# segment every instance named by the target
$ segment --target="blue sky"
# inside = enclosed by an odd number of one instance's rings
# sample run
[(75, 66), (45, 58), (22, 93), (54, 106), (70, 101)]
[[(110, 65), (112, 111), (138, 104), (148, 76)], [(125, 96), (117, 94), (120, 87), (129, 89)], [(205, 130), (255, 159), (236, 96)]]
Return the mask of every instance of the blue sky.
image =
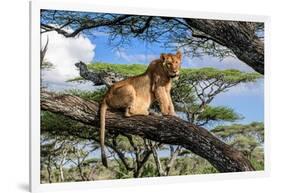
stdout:
[[(95, 52), (95, 56), (92, 61), (99, 62), (105, 62), (117, 64), (137, 63), (144, 64), (148, 64), (154, 56), (154, 58), (155, 58), (159, 57), (160, 53), (165, 52), (170, 52), (173, 50), (165, 48), (160, 44), (156, 43), (150, 43), (142, 41), (139, 40), (135, 38), (131, 40), (131, 44), (127, 45), (125, 45), (122, 47), (118, 47), (118, 48), (113, 45), (110, 45), (108, 40), (108, 36), (104, 33), (97, 33), (93, 32), (93, 34), (97, 34), (93, 37), (94, 36), (88, 36), (91, 42), (96, 45)], [(126, 54), (126, 56), (118, 54), (121, 52)], [(129, 62), (128, 59), (132, 59)]]
[[(77, 70), (74, 66), (74, 61), (95, 62), (104, 62), (116, 64), (132, 64), (136, 63), (143, 64), (148, 64), (150, 61), (159, 57), (161, 53), (172, 52), (174, 51), (158, 43), (149, 43), (136, 39), (132, 39), (131, 43), (125, 46), (117, 48), (109, 44), (107, 33), (95, 31), (91, 31), (91, 35), (81, 35), (74, 40), (64, 39), (55, 34), (51, 35), (47, 35), (50, 40), (49, 50), (53, 49), (53, 54), (49, 53), (50, 59), (55, 58), (53, 61), (60, 63), (65, 63), (63, 66), (59, 67), (60, 71), (53, 71), (51, 70), (43, 74), (43, 80), (52, 90), (61, 90), (73, 88), (86, 90), (89, 89), (93, 89), (93, 86), (89, 83), (82, 85), (74, 83), (67, 83), (63, 80), (58, 78), (68, 78), (79, 75)], [(253, 121), (263, 121), (264, 117), (264, 101), (263, 78), (255, 83), (243, 84), (232, 88), (228, 91), (217, 96), (212, 103), (214, 106), (221, 105), (233, 108), (237, 113), (241, 114), (244, 118), (236, 123), (249, 123)], [(233, 68), (248, 72), (253, 72), (252, 69), (242, 62), (235, 58), (227, 58), (222, 61), (216, 58), (208, 56), (204, 56), (200, 58), (191, 58), (184, 56), (182, 67), (187, 68), (215, 67), (221, 69), (226, 69)], [(71, 69), (66, 74), (65, 70), (66, 68)], [(58, 49), (58, 42), (62, 42)], [(67, 57), (70, 61), (64, 61)], [(56, 41), (51, 41), (53, 37)], [(46, 57), (48, 60), (48, 51)], [(74, 58), (70, 59), (74, 54)], [(61, 57), (62, 53), (64, 57)]]

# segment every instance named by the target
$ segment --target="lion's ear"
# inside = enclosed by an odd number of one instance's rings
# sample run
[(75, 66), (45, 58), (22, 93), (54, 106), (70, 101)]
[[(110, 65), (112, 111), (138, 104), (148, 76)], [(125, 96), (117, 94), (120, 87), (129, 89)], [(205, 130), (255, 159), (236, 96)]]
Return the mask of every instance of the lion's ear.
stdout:
[(176, 53), (176, 56), (181, 59), (182, 58), (182, 54), (181, 51), (178, 50)]
[(166, 57), (166, 54), (162, 53), (160, 56), (160, 59), (164, 61), (165, 61)]

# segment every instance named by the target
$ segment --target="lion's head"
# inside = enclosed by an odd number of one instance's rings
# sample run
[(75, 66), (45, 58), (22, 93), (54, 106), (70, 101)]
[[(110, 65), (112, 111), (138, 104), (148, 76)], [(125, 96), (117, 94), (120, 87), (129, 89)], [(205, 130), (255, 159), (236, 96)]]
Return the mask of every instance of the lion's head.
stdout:
[(170, 78), (175, 78), (179, 76), (180, 69), (182, 60), (182, 55), (180, 51), (176, 51), (178, 52), (175, 54), (161, 54), (160, 58), (163, 62), (163, 66), (165, 71)]

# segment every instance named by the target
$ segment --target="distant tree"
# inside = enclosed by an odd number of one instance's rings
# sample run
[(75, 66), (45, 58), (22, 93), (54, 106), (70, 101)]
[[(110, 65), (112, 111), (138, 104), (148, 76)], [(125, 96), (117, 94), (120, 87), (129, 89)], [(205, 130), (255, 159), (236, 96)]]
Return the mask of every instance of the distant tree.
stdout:
[[(131, 176), (129, 172), (132, 172), (134, 178), (140, 177), (143, 177), (143, 169), (145, 165), (149, 159), (152, 153), (151, 149), (148, 145), (149, 140), (141, 138), (136, 136), (125, 134), (121, 135), (117, 135), (110, 137), (106, 140), (106, 144), (111, 154), (119, 165), (118, 171), (119, 177), (124, 178)], [(124, 172), (126, 173), (122, 172), (122, 167)]]
[(43, 47), (41, 48), (40, 53), (40, 63), (41, 69), (51, 69), (53, 66), (53, 64), (46, 59), (45, 56), (47, 52), (48, 48), (49, 39), (47, 39), (47, 41)]
[(57, 181), (63, 182), (65, 181), (64, 168), (66, 165), (73, 164), (77, 167), (80, 177), (83, 181), (87, 180), (89, 176), (83, 173), (83, 164), (88, 163), (87, 160), (89, 154), (100, 147), (91, 141), (82, 138), (78, 138), (72, 135), (67, 135), (63, 133), (59, 132), (45, 132), (51, 129), (58, 129), (65, 128), (70, 129), (75, 127), (74, 122), (65, 117), (56, 115), (49, 112), (41, 112), (41, 125), (42, 129), (41, 140), (41, 163), (47, 166), (48, 178), (48, 182), (51, 183), (53, 182), (52, 178), (55, 178), (55, 170), (58, 170), (59, 176), (59, 180)]
[(246, 125), (239, 124), (235, 124), (228, 126), (219, 126), (211, 130), (213, 133), (221, 138), (229, 144), (243, 152), (246, 156), (247, 155), (249, 159), (252, 159), (253, 153), (254, 153), (256, 149), (259, 154), (259, 150), (257, 150), (257, 148), (263, 149), (264, 139), (264, 124), (260, 122), (253, 122), (253, 123)]
[[(64, 146), (60, 147), (60, 151), (56, 150), (56, 154), (52, 154), (52, 150), (46, 149), (45, 154), (49, 156), (52, 155), (52, 160), (51, 164), (57, 165), (66, 159), (69, 164), (71, 163), (75, 166), (82, 181), (87, 181), (91, 179), (91, 171), (86, 172), (84, 169), (89, 162), (90, 157), (90, 153), (98, 149), (99, 147), (98, 143), (99, 143), (98, 133), (94, 132), (90, 134), (86, 132), (77, 132), (77, 130), (87, 130), (85, 125), (81, 124), (66, 117), (47, 112), (43, 112), (42, 121), (42, 129), (43, 135), (52, 131), (52, 136), (58, 138), (58, 143), (63, 143)], [(116, 172), (119, 178), (138, 177), (142, 177), (142, 169), (152, 153), (151, 147), (148, 143), (148, 140), (136, 136), (123, 134), (124, 135), (117, 135), (108, 133), (106, 139), (105, 143), (107, 147), (111, 158), (120, 166), (116, 168), (113, 164), (111, 168), (114, 172)], [(69, 91), (73, 94), (80, 95), (84, 98), (99, 96), (99, 92), (95, 92), (91, 95), (87, 92)], [(72, 144), (68, 154), (63, 157), (63, 147), (65, 150), (66, 141), (61, 140), (65, 138), (71, 140)], [(130, 173), (134, 174), (131, 177)]]
[(78, 143), (73, 146), (72, 147), (72, 154), (70, 158), (69, 156), (69, 161), (78, 169), (78, 173), (81, 179), (81, 181), (87, 181), (92, 180), (91, 175), (93, 171), (91, 170), (87, 172), (83, 169), (91, 162), (88, 161), (90, 157), (90, 154), (98, 148), (97, 146), (92, 147), (92, 142), (90, 142), (83, 140), (80, 139)]
[(56, 168), (57, 169), (59, 170), (59, 180), (60, 182), (64, 182), (64, 174), (63, 167), (67, 164), (68, 160), (66, 159), (70, 150), (70, 147), (68, 142), (60, 136), (56, 136), (56, 137), (48, 135), (49, 134), (42, 134), (41, 137), (41, 168), (42, 168), (46, 167), (48, 175), (48, 182), (51, 183), (54, 181), (56, 181), (55, 178), (56, 177), (54, 172)]
[(238, 70), (220, 70), (212, 68), (201, 68), (199, 69), (184, 69), (181, 74), (180, 78), (175, 83), (172, 90), (172, 94), (173, 100), (176, 104), (176, 110), (186, 113), (186, 119), (190, 122), (202, 126), (211, 122), (226, 121), (234, 121), (242, 117), (238, 115), (230, 108), (221, 106), (219, 107), (213, 107), (209, 105), (217, 95), (227, 92), (231, 88), (236, 86), (239, 84), (253, 82), (262, 77), (256, 73), (250, 73), (242, 72)]

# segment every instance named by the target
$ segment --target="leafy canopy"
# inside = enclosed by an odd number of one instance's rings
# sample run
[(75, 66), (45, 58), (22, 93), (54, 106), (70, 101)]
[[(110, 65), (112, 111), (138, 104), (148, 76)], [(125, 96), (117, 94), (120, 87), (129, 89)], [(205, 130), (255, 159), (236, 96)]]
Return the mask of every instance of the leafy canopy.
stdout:
[(227, 121), (231, 121), (229, 122), (235, 121), (239, 119), (244, 118), (240, 116), (231, 108), (223, 106), (218, 106), (214, 107), (210, 106), (207, 106), (205, 110), (198, 116), (198, 120), (205, 121), (203, 120), (220, 121), (220, 120)]
[(219, 126), (213, 129), (212, 132), (219, 136), (223, 138), (230, 137), (234, 135), (246, 135), (255, 133), (259, 135), (263, 140), (264, 130), (264, 123), (260, 122), (254, 122), (247, 125), (239, 124), (235, 124), (228, 126)]
[(118, 64), (102, 63), (96, 62), (98, 63), (89, 64), (88, 67), (89, 70), (98, 71), (114, 72), (125, 76), (131, 76), (138, 75), (144, 73), (147, 67), (146, 65), (138, 64)]
[(210, 67), (207, 67), (203, 68), (194, 68), (182, 69), (181, 74), (185, 77), (190, 81), (199, 81), (210, 80), (214, 79), (219, 80), (230, 83), (238, 82), (250, 82), (262, 77), (263, 76), (258, 73), (252, 72), (250, 73), (246, 72), (242, 72), (238, 70), (234, 69), (231, 69), (221, 70), (214, 68)]

